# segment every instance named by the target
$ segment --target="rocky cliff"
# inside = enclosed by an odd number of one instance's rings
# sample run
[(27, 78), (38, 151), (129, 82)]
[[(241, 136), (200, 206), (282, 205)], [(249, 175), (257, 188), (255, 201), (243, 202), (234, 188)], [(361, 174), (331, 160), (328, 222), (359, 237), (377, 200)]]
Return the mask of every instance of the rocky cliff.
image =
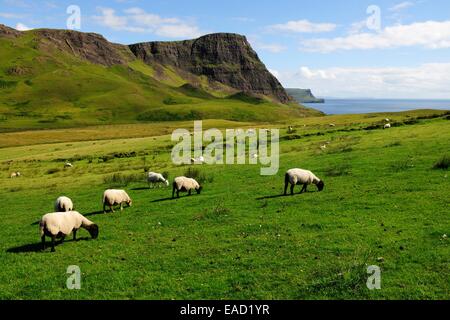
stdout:
[(136, 44), (129, 46), (134, 55), (148, 64), (157, 63), (171, 66), (198, 75), (205, 75), (211, 80), (219, 82), (241, 91), (252, 94), (269, 96), (283, 103), (287, 103), (291, 99), (279, 82), (267, 69), (261, 61), (244, 36), (226, 33), (218, 33), (204, 36), (194, 40), (171, 42), (152, 42)]
[(315, 97), (310, 89), (285, 88), (286, 92), (290, 95), (299, 103), (324, 103), (325, 101), (324, 99), (318, 98)]

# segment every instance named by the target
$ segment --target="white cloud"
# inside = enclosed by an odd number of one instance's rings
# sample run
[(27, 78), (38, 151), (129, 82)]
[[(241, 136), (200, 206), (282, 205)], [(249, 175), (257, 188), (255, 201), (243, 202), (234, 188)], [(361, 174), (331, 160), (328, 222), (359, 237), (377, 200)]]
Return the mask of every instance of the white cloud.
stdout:
[(302, 45), (301, 50), (327, 53), (339, 50), (349, 50), (360, 49), (360, 50), (393, 48), (404, 47), (419, 46), (430, 49), (450, 48), (450, 21), (445, 21), (441, 22), (435, 21), (429, 21), (425, 22), (420, 22), (407, 25), (397, 25), (387, 27), (378, 33), (357, 33), (344, 37), (340, 37), (327, 39), (325, 38), (306, 40)]
[(155, 14), (149, 13), (142, 9), (136, 7), (125, 10), (123, 15), (116, 14), (115, 10), (111, 8), (105, 8), (101, 7), (97, 8), (101, 15), (94, 16), (94, 20), (101, 25), (117, 31), (123, 31), (139, 33), (150, 33), (165, 37), (176, 38), (195, 38), (205, 34), (195, 24), (188, 21), (184, 21), (178, 18), (165, 18)]
[(27, 31), (32, 29), (30, 28), (24, 24), (22, 23), (17, 23), (15, 29), (19, 31)]
[(415, 5), (414, 3), (409, 1), (405, 1), (397, 4), (390, 8), (389, 7), (389, 11), (394, 12), (402, 11), (402, 10), (406, 9)]
[(277, 24), (269, 26), (268, 29), (272, 31), (279, 31), (299, 33), (317, 33), (328, 32), (332, 31), (336, 29), (337, 25), (332, 23), (314, 23), (307, 20), (299, 20), (297, 21), (289, 21), (283, 24)]
[(280, 53), (286, 50), (288, 48), (280, 44), (274, 43), (267, 43), (263, 41), (260, 40), (260, 36), (254, 35), (250, 35), (252, 36), (248, 36), (248, 40), (253, 48), (258, 51), (260, 50), (263, 51), (267, 51), (273, 53)]
[(412, 67), (354, 68), (346, 68), (338, 67), (323, 69), (313, 69), (306, 67), (302, 67), (299, 71), (290, 73), (277, 72), (278, 78), (285, 87), (312, 88), (315, 94), (319, 96), (328, 96), (349, 98), (354, 97), (391, 98), (407, 98), (418, 99), (423, 98), (450, 99), (450, 63), (430, 63)]

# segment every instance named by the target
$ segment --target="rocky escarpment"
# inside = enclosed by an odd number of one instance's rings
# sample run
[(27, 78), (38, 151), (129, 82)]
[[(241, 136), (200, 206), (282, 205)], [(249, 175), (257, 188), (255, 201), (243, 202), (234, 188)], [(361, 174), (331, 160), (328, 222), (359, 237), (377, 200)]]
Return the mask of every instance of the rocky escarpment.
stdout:
[(218, 33), (204, 36), (194, 40), (170, 42), (152, 42), (136, 44), (128, 46), (134, 55), (148, 64), (156, 63), (173, 66), (178, 69), (198, 75), (204, 75), (210, 80), (219, 82), (246, 93), (269, 96), (283, 103), (287, 103), (291, 99), (279, 82), (267, 69), (261, 61), (244, 36), (226, 33)]
[(123, 46), (110, 43), (101, 35), (93, 33), (84, 33), (68, 30), (39, 29), (34, 31), (39, 37), (37, 38), (46, 42), (40, 45), (50, 45), (55, 46), (59, 49), (66, 52), (71, 53), (77, 57), (84, 59), (92, 63), (108, 66), (128, 63), (127, 61), (121, 52)]
[(35, 34), (33, 46), (37, 45), (41, 52), (48, 52), (56, 49), (73, 55), (78, 58), (109, 67), (116, 65), (126, 65), (137, 58), (156, 68), (171, 67), (183, 79), (190, 83), (190, 75), (207, 77), (211, 84), (219, 83), (225, 85), (224, 90), (239, 92), (244, 92), (251, 95), (262, 95), (267, 96), (278, 102), (285, 103), (292, 101), (290, 97), (280, 83), (267, 69), (244, 36), (227, 33), (219, 33), (207, 35), (193, 40), (166, 42), (150, 42), (131, 45), (127, 46), (111, 43), (102, 36), (94, 33), (84, 33), (70, 30), (38, 29), (22, 32), (0, 25), (0, 37), (19, 37), (23, 34), (30, 33)]

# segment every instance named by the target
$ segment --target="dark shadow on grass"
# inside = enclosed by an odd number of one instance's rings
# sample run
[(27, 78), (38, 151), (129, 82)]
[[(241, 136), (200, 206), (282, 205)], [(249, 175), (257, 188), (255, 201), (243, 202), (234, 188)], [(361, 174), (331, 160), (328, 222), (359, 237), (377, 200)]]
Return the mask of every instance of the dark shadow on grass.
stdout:
[(192, 197), (196, 196), (194, 195), (188, 196), (190, 195), (186, 195), (184, 196), (180, 196), (179, 198), (175, 197), (176, 198), (169, 197), (165, 198), (152, 201), (150, 202), (153, 203), (163, 202), (170, 201), (180, 199), (191, 197)]
[(261, 201), (259, 200), (264, 200), (280, 198), (287, 197), (299, 196), (303, 194), (311, 193), (315, 193), (319, 191), (305, 191), (307, 192), (299, 193), (297, 192), (292, 195), (289, 192), (287, 195), (281, 194), (279, 195), (267, 196), (256, 198), (256, 200)]
[[(45, 252), (51, 248), (51, 243), (50, 241), (46, 241), (46, 250), (44, 251), (42, 249), (42, 244), (41, 242), (30, 244), (28, 244), (20, 246), (7, 249), (6, 252), (11, 253), (20, 253), (39, 252)], [(74, 242), (74, 240), (70, 239), (72, 240), (66, 240), (62, 243), (60, 241), (56, 241), (55, 246), (56, 247), (62, 244), (66, 242)], [(77, 239), (76, 238), (75, 242), (82, 241), (90, 240), (90, 238), (88, 237), (81, 237)]]
[[(104, 214), (104, 212), (102, 211), (94, 211), (96, 212), (92, 212), (85, 214), (83, 214), (85, 217), (97, 215)], [(108, 211), (107, 212), (108, 214)]]
[(274, 199), (284, 197), (286, 196), (283, 194), (279, 195), (267, 196), (256, 198), (256, 200), (261, 200)]

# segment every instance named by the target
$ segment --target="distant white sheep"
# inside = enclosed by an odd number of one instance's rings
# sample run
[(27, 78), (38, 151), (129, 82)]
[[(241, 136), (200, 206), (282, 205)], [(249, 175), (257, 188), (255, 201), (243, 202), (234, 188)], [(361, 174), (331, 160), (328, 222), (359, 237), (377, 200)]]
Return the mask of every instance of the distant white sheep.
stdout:
[(301, 189), (300, 193), (307, 192), (307, 186), (311, 184), (315, 184), (320, 192), (324, 189), (324, 182), (316, 176), (309, 170), (300, 169), (296, 168), (297, 169), (292, 169), (287, 171), (285, 175), (285, 182), (284, 195), (287, 195), (287, 189), (289, 184), (291, 184), (290, 192), (291, 190), (291, 195), (295, 194), (294, 193), (294, 189), (295, 185), (303, 185), (302, 189)]
[(68, 212), (60, 212), (50, 213), (43, 216), (39, 223), (40, 234), (43, 248), (45, 251), (45, 236), (51, 237), (52, 241), (52, 252), (55, 252), (55, 242), (56, 238), (60, 238), (62, 243), (67, 235), (73, 232), (73, 239), (76, 240), (76, 234), (79, 229), (82, 228), (86, 229), (90, 234), (93, 239), (97, 238), (99, 233), (99, 229), (97, 225), (83, 216), (79, 212), (73, 211)]
[(72, 168), (73, 166), (70, 162), (66, 162), (64, 166), (66, 168)]
[(391, 124), (387, 123), (389, 124), (385, 124), (384, 126), (384, 129), (388, 129), (391, 128)]
[(73, 211), (73, 203), (71, 199), (67, 197), (63, 196), (61, 196), (55, 201), (54, 208), (55, 212), (64, 212)]
[(327, 145), (325, 144), (326, 145), (321, 145), (320, 147), (322, 151), (325, 151), (327, 149)]
[(152, 186), (164, 184), (168, 187), (169, 185), (169, 181), (165, 179), (163, 175), (158, 173), (152, 172), (148, 172), (147, 179), (147, 181), (149, 185), (149, 187)]
[(175, 191), (177, 194), (178, 199), (180, 191), (183, 192), (187, 192), (190, 196), (193, 189), (194, 190), (199, 194), (201, 193), (202, 187), (195, 179), (189, 178), (182, 176), (174, 179), (173, 186), (172, 198), (175, 198)]
[(337, 126), (333, 123), (330, 123), (329, 125), (330, 127), (334, 127)]
[(21, 173), (19, 172), (12, 172), (10, 176), (10, 178), (17, 178), (21, 176)]
[(103, 212), (106, 213), (106, 206), (109, 206), (110, 210), (114, 213), (115, 212), (113, 206), (116, 205), (120, 205), (120, 210), (123, 211), (123, 203), (127, 203), (127, 204), (130, 208), (132, 205), (132, 200), (124, 190), (109, 189), (104, 192), (103, 197)]
[(201, 156), (197, 158), (191, 158), (191, 164), (202, 164), (206, 161), (205, 160), (203, 156)]
[(386, 122), (388, 122), (389, 124), (390, 120), (391, 119), (386, 118), (385, 121)]

